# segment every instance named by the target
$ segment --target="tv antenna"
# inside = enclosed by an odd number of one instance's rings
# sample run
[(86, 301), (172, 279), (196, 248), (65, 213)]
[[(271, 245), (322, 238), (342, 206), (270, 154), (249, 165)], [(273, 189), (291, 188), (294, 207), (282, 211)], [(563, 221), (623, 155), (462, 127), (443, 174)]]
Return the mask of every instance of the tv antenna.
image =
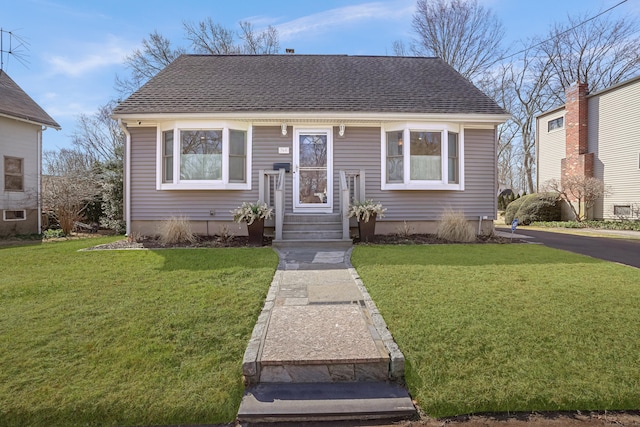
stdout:
[(26, 40), (19, 36), (13, 31), (7, 31), (0, 27), (0, 71), (5, 71), (5, 62), (8, 66), (9, 59), (12, 57), (16, 59), (21, 64), (28, 68), (28, 64), (27, 55), (29, 43)]

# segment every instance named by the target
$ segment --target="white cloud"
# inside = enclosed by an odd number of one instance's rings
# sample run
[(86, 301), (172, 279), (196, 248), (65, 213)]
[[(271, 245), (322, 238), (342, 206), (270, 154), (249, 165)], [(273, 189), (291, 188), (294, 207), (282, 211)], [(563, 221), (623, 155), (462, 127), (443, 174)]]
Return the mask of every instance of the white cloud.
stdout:
[(53, 55), (46, 58), (51, 67), (50, 74), (62, 74), (73, 77), (79, 77), (88, 74), (95, 70), (106, 66), (122, 64), (132, 45), (120, 39), (111, 36), (105, 42), (100, 44), (96, 43), (82, 44), (75, 46), (77, 53), (73, 56)]
[(411, 15), (414, 11), (414, 1), (400, 0), (402, 1), (384, 2), (372, 2), (363, 4), (332, 9), (303, 17), (276, 26), (281, 40), (290, 40), (302, 34), (318, 33), (328, 29), (340, 26), (345, 26), (372, 20), (389, 20), (400, 19)]

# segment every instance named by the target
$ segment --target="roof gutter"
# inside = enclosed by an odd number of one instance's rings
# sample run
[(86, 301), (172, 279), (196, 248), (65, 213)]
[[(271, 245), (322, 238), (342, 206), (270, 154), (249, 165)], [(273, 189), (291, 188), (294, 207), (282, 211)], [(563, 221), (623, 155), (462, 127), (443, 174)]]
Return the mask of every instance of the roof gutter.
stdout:
[(323, 119), (328, 121), (347, 120), (365, 120), (374, 122), (417, 121), (431, 120), (444, 121), (458, 121), (482, 123), (503, 123), (511, 118), (512, 114), (475, 114), (453, 113), (353, 113), (328, 112), (225, 112), (221, 113), (124, 113), (115, 114), (111, 117), (129, 122), (169, 120), (204, 119), (218, 119), (242, 121), (269, 121), (280, 122), (284, 120), (294, 120)]
[(123, 178), (124, 194), (124, 214), (126, 226), (126, 235), (130, 235), (131, 231), (131, 193), (130, 176), (131, 154), (131, 135), (125, 123), (118, 117), (118, 124), (120, 128), (124, 133), (126, 137), (125, 139), (124, 162)]
[(8, 114), (2, 113), (0, 113), (0, 117), (4, 117), (31, 124), (41, 126), (45, 128), (46, 129), (42, 129), (45, 130), (50, 127), (59, 131), (62, 128), (58, 125), (55, 125), (44, 123), (26, 118), (23, 118)]

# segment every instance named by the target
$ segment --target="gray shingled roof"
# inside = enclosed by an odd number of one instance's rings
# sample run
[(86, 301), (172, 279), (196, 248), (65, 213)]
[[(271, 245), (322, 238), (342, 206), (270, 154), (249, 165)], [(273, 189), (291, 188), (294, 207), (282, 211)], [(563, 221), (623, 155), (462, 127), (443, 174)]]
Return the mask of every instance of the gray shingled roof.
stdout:
[(52, 118), (2, 70), (0, 70), (0, 114), (37, 123), (38, 124), (60, 129), (60, 125)]
[(383, 113), (508, 114), (495, 101), (485, 95), (443, 61), (437, 58), (381, 56), (314, 55), (182, 55), (116, 108), (115, 115), (156, 113), (291, 112), (352, 112)]

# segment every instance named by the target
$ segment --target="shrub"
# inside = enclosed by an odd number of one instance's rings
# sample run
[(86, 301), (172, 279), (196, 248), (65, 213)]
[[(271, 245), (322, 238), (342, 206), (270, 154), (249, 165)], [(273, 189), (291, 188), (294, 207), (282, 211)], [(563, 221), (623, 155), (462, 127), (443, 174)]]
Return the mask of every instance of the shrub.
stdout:
[(65, 234), (62, 229), (48, 229), (44, 231), (43, 236), (44, 239), (56, 238), (60, 238), (65, 237)]
[(445, 210), (440, 219), (436, 233), (437, 237), (452, 242), (457, 242), (461, 243), (472, 242), (476, 240), (476, 234), (474, 228), (467, 220), (462, 211)]
[(561, 208), (560, 201), (557, 195), (552, 193), (533, 193), (535, 194), (525, 195), (510, 204), (505, 213), (505, 223), (510, 225), (514, 218), (518, 218), (520, 224), (527, 225), (537, 221), (557, 221), (561, 219)]
[(517, 213), (524, 200), (525, 199), (519, 198), (512, 201), (507, 205), (504, 216), (505, 220), (505, 224), (509, 225), (512, 223), (513, 219), (517, 217)]
[(196, 237), (191, 228), (189, 221), (186, 217), (176, 217), (174, 216), (163, 222), (160, 227), (160, 239), (163, 244), (192, 243), (196, 241)]

